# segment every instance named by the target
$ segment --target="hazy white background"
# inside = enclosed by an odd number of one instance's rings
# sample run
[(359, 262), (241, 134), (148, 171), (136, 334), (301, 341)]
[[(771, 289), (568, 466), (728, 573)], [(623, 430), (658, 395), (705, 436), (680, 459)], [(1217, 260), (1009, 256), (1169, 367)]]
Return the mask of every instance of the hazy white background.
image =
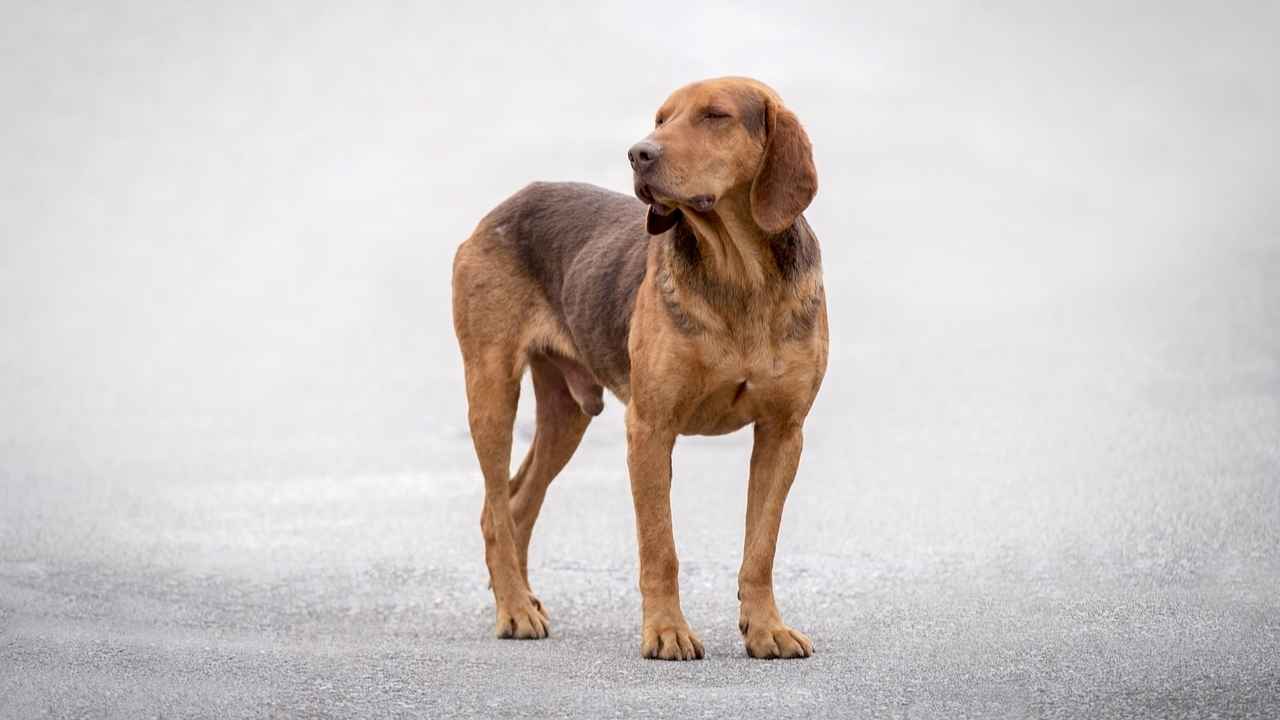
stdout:
[[(1108, 416), (1117, 392), (1168, 407), (1204, 366), (1226, 361), (1231, 369), (1205, 397), (1257, 397), (1246, 433), (1274, 430), (1280, 290), (1280, 102), (1275, 3), (1061, 3), (607, 4), (379, 3), (7, 2), (0, 29), (0, 470), (12, 479), (66, 475), (125, 478), (141, 473), (252, 476), (431, 471), (440, 448), (465, 442), (465, 413), (449, 311), (451, 254), (486, 210), (531, 179), (584, 180), (629, 193), (628, 145), (648, 132), (654, 108), (681, 83), (722, 74), (753, 75), (774, 86), (805, 123), (814, 145), (822, 189), (807, 215), (822, 241), (834, 344), (830, 372), (811, 425), (810, 463), (903, 477), (917, 456), (969, 451), (991, 430), (1005, 439), (981, 451), (998, 467), (1004, 446), (1096, 444), (1134, 418)], [(604, 422), (594, 435), (618, 440), (620, 422)], [(1186, 408), (1188, 428), (1205, 408), (1198, 395)]]

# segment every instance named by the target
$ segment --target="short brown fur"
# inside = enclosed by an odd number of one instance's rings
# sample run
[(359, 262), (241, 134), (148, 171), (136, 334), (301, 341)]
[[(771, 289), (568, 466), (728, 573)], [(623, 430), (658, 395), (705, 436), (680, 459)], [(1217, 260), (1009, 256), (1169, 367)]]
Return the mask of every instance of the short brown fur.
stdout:
[[(679, 88), (659, 109), (653, 133), (631, 150), (638, 200), (584, 184), (533, 183), (491, 211), (456, 253), (453, 276), (455, 326), (464, 361), (471, 433), (486, 485), (482, 527), (500, 637), (541, 638), (549, 633), (548, 613), (529, 588), (527, 569), (528, 543), (547, 488), (575, 451), (592, 417), (600, 413), (604, 387), (626, 404), (628, 460), (637, 524), (643, 616), (640, 653), (646, 657), (676, 660), (702, 658), (705, 650), (682, 614), (670, 509), (671, 453), (679, 434), (727, 434), (753, 423), (754, 443), (749, 473), (744, 553), (739, 577), (740, 629), (751, 657), (808, 657), (814, 649), (807, 636), (783, 624), (773, 596), (772, 567), (782, 510), (802, 452), (802, 427), (825, 373), (828, 350), (827, 320), (817, 239), (801, 215), (818, 190), (810, 143), (799, 122), (769, 87), (746, 78), (719, 78)], [(532, 447), (514, 476), (509, 478), (512, 429), (522, 373), (532, 372), (538, 422)]]

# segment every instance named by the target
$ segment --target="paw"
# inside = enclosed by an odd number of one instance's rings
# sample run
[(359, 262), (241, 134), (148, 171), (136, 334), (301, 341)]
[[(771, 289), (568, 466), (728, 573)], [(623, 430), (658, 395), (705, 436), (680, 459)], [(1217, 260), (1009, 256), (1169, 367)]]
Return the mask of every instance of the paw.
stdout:
[(506, 639), (540, 639), (548, 637), (550, 628), (547, 614), (540, 601), (531, 594), (520, 595), (520, 600), (506, 603), (499, 601), (497, 608), (496, 637)]
[(674, 623), (646, 623), (643, 630), (641, 655), (645, 658), (667, 660), (688, 660), (701, 659), (705, 656), (703, 642), (690, 630), (686, 622), (681, 621)]
[(785, 625), (779, 621), (752, 623), (744, 620), (738, 626), (744, 638), (747, 653), (750, 657), (760, 659), (805, 658), (810, 657), (813, 653), (812, 643), (806, 635)]

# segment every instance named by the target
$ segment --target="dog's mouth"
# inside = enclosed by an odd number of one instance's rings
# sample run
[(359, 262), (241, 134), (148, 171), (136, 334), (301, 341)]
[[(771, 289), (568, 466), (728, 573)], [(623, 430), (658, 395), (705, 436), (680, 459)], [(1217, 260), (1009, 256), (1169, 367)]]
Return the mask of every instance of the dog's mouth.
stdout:
[(708, 212), (714, 207), (716, 199), (713, 195), (705, 194), (698, 195), (685, 199), (679, 199), (650, 183), (636, 182), (635, 193), (638, 198), (650, 206), (652, 210), (660, 216), (669, 216), (682, 206), (688, 207), (698, 212)]
[[(640, 200), (648, 205), (648, 210), (646, 216), (646, 230), (651, 235), (660, 235), (675, 226), (680, 220), (682, 216), (678, 206), (673, 203), (658, 200), (655, 196), (654, 189), (648, 184), (637, 180), (635, 187), (635, 194)], [(659, 190), (659, 194), (666, 195)]]
[(655, 198), (652, 187), (647, 183), (638, 180), (635, 184), (635, 195), (644, 203), (651, 206), (660, 206), (666, 209), (663, 214), (669, 213), (672, 208), (661, 204)]
[(667, 217), (676, 212), (678, 208), (657, 202), (649, 202), (650, 209), (659, 216)]

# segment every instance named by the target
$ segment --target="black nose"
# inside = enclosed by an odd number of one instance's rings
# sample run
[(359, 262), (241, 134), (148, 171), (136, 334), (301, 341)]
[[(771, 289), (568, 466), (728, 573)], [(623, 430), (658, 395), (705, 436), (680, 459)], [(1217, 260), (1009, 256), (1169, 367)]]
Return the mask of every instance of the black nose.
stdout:
[(638, 172), (643, 171), (654, 165), (661, 155), (662, 151), (661, 146), (649, 141), (641, 141), (632, 146), (627, 153), (628, 158), (634, 171)]

